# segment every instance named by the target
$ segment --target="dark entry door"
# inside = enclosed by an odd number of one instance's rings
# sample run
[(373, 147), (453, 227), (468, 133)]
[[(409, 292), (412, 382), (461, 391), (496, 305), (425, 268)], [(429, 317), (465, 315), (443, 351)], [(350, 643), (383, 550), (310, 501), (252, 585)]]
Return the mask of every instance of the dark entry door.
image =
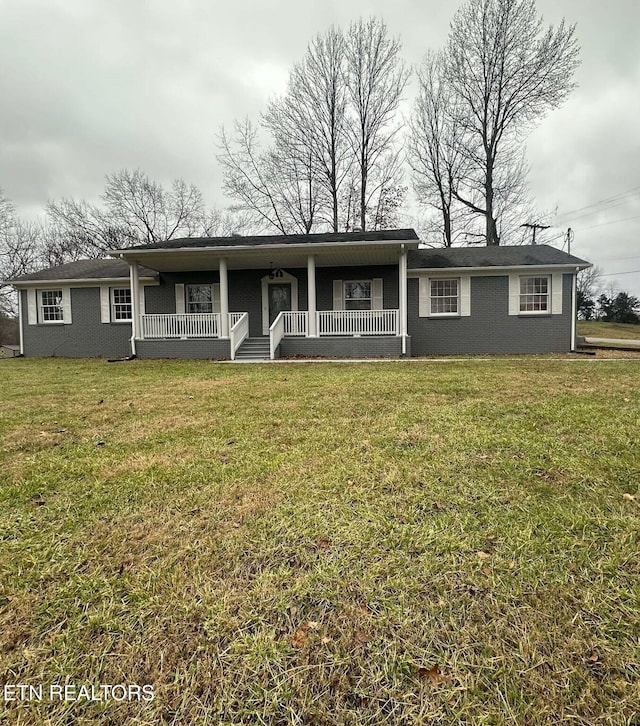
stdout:
[(268, 284), (269, 294), (269, 326), (273, 322), (279, 313), (283, 311), (291, 311), (291, 283), (280, 283), (278, 284)]

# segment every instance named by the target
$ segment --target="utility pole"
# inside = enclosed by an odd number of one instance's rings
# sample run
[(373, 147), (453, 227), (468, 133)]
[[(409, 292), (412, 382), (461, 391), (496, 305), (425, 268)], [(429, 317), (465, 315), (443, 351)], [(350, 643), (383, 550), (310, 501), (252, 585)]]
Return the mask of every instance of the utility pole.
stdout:
[(565, 239), (567, 243), (567, 248), (568, 254), (571, 254), (571, 242), (572, 242), (574, 238), (574, 234), (573, 229), (569, 227), (566, 232)]
[(533, 231), (532, 241), (531, 245), (536, 245), (536, 233), (538, 229), (546, 229), (550, 228), (550, 225), (543, 225), (535, 223), (526, 223), (521, 225), (521, 227), (531, 228)]

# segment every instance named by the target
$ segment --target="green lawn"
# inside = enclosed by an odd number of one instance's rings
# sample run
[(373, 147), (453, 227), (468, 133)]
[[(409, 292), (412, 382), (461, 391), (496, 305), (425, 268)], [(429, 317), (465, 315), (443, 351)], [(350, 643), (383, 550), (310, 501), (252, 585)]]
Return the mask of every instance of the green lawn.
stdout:
[[(517, 360), (348, 364), (223, 365), (204, 362), (105, 362), (17, 359), (0, 363), (0, 684), (45, 684), (43, 702), (0, 701), (0, 722), (23, 724), (302, 724), (637, 725), (640, 717), (640, 548), (639, 361), (521, 359)], [(156, 693), (153, 702), (47, 701), (46, 688), (66, 680), (71, 685), (152, 684)]]
[(597, 321), (578, 321), (577, 326), (577, 331), (580, 336), (618, 339), (631, 339), (640, 340), (640, 325), (635, 324), (609, 323)]

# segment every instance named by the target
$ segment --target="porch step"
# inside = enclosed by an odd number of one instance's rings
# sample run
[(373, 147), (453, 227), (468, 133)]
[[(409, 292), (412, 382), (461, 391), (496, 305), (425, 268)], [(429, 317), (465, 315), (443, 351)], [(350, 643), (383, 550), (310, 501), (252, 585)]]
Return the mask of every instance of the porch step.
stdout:
[(250, 337), (245, 339), (236, 353), (235, 360), (269, 360), (270, 356), (270, 345), (269, 338), (265, 336), (263, 337)]

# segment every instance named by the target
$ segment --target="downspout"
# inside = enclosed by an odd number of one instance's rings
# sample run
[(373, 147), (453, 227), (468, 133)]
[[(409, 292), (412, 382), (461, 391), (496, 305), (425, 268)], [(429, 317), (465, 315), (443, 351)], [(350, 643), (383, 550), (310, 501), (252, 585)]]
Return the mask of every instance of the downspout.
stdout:
[(132, 309), (132, 333), (130, 341), (132, 358), (137, 356), (136, 347), (136, 338), (138, 331), (138, 319), (139, 302), (138, 279), (138, 270), (137, 263), (129, 262), (130, 272), (130, 282)]
[(18, 302), (19, 324), (19, 339), (20, 355), (24, 356), (23, 326), (23, 317), (22, 290), (18, 290)]
[(402, 355), (406, 357), (407, 343), (406, 339), (407, 335), (407, 262), (405, 244), (402, 242), (399, 265), (400, 269), (400, 320), (401, 346)]
[(571, 334), (571, 344), (570, 351), (573, 352), (576, 350), (577, 314), (577, 275), (579, 270), (576, 266), (576, 271), (573, 276), (572, 285), (572, 311)]

